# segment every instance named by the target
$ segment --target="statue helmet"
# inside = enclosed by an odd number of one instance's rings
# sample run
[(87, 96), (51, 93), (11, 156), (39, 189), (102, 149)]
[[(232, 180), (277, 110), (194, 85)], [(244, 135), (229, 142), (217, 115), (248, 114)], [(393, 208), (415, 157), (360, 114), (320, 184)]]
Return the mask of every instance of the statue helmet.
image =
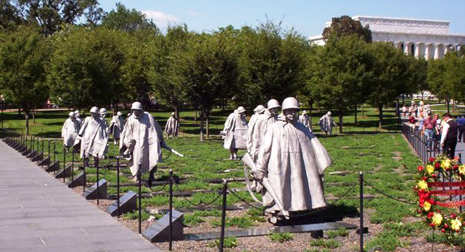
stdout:
[(70, 112), (69, 115), (69, 117), (74, 117), (75, 115), (75, 113), (74, 112)]
[(267, 107), (268, 109), (277, 108), (281, 107), (279, 103), (276, 99), (270, 99), (267, 104)]
[(80, 115), (79, 110), (76, 110), (75, 112), (74, 110), (75, 116), (79, 116)]
[(117, 114), (117, 116), (122, 116), (122, 112), (118, 111)]
[(292, 97), (287, 97), (289, 98), (284, 99), (282, 107), (282, 110), (291, 109), (295, 109), (300, 110), (299, 104), (296, 98)]
[(99, 112), (101, 114), (106, 114), (107, 112), (108, 111), (104, 108), (101, 108)]
[(242, 106), (239, 106), (237, 109), (238, 113), (243, 113), (247, 110)]
[(134, 102), (132, 105), (131, 110), (139, 110), (143, 111), (142, 104), (139, 102)]
[(91, 108), (90, 113), (98, 113), (98, 108), (95, 106)]
[(264, 112), (264, 111), (266, 108), (262, 105), (258, 105), (256, 108), (256, 110), (259, 114)]
[(329, 111), (328, 110), (327, 115), (331, 116), (329, 115), (333, 114)]
[(302, 112), (302, 115), (306, 115), (307, 113), (306, 109), (305, 111), (304, 109)]

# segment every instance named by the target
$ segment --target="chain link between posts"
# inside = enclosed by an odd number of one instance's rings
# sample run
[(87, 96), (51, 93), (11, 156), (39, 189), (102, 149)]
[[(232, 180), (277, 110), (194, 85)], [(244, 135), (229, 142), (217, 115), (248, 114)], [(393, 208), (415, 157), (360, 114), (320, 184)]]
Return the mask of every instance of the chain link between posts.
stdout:
[(393, 196), (392, 196), (385, 192), (377, 188), (372, 184), (368, 182), (364, 179), (363, 178), (363, 182), (368, 186), (369, 186), (377, 192), (391, 199), (401, 203), (412, 205), (417, 205), (404, 199), (397, 198)]

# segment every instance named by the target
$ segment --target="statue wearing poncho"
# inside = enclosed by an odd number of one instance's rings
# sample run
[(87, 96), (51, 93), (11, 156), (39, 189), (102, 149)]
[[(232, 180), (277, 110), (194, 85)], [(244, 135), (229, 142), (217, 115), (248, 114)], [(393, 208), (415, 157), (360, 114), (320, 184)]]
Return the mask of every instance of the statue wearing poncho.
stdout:
[(80, 143), (80, 156), (82, 159), (86, 159), (90, 156), (104, 158), (107, 150), (108, 137), (107, 124), (101, 119), (97, 108), (93, 107), (90, 111), (92, 115), (91, 117), (86, 117), (82, 126), (79, 132)]
[[(324, 197), (323, 180), (324, 170), (332, 163), (326, 150), (315, 136), (302, 124), (298, 120), (298, 114), (299, 107), (296, 98), (287, 98), (283, 103), (284, 121), (280, 120), (273, 124), (267, 131), (260, 148), (256, 165), (257, 170), (255, 176), (259, 180), (267, 177), (277, 197), (282, 203), (284, 210), (289, 211), (301, 211), (324, 207), (327, 205)], [(263, 197), (263, 205), (268, 207), (267, 212), (277, 212), (280, 210), (266, 191)]]
[(132, 110), (133, 112), (129, 118), (128, 116), (120, 141), (120, 154), (127, 156), (130, 155), (129, 164), (132, 175), (135, 177), (140, 168), (141, 174), (148, 171), (151, 171), (151, 177), (149, 178), (149, 182), (154, 181), (153, 174), (156, 170), (156, 167), (158, 163), (162, 162), (162, 154), (161, 147), (170, 150), (172, 149), (166, 145), (161, 128), (152, 116), (148, 113), (143, 111), (140, 103), (137, 102), (133, 104)]

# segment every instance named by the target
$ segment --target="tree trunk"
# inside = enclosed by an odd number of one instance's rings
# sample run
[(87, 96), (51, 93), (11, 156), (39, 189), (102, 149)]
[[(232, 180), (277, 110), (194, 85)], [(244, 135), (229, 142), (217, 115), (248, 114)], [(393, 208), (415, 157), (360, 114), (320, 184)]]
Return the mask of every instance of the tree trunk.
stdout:
[(29, 114), (27, 113), (25, 113), (26, 127), (26, 136), (30, 135), (29, 134)]
[(204, 141), (204, 118), (203, 114), (204, 115), (202, 111), (200, 114), (200, 141)]
[(209, 133), (209, 113), (207, 113), (206, 116), (206, 138), (208, 139), (210, 138)]
[(359, 105), (355, 104), (355, 124), (356, 126), (358, 122), (357, 121), (357, 114), (358, 106)]
[(378, 106), (379, 114), (379, 127), (380, 131), (382, 129), (383, 113), (383, 104), (379, 104)]
[(309, 109), (309, 113), (311, 116), (312, 110), (313, 101), (311, 101), (311, 99), (308, 103)]
[(340, 134), (343, 133), (343, 108), (341, 107), (338, 108), (339, 120), (339, 128), (340, 130), (339, 129)]
[(197, 110), (194, 110), (194, 123), (197, 123)]
[(405, 96), (406, 95), (402, 94), (402, 103), (404, 106), (405, 102)]

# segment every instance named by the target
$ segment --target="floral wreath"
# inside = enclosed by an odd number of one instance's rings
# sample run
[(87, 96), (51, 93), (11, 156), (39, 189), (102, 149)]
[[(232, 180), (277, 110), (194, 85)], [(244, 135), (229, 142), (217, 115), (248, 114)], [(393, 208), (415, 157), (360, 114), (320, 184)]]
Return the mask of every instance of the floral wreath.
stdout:
[(465, 195), (465, 164), (458, 164), (458, 157), (451, 159), (444, 156), (439, 156), (430, 158), (426, 166), (418, 166), (417, 170), (418, 176), (414, 190), (418, 197), (418, 213), (433, 229), (437, 229), (446, 234), (456, 234), (463, 233), (465, 229), (463, 222), (465, 218), (465, 213), (458, 213), (458, 207), (465, 206), (465, 200), (453, 201), (449, 201), (449, 197), (454, 196)]

